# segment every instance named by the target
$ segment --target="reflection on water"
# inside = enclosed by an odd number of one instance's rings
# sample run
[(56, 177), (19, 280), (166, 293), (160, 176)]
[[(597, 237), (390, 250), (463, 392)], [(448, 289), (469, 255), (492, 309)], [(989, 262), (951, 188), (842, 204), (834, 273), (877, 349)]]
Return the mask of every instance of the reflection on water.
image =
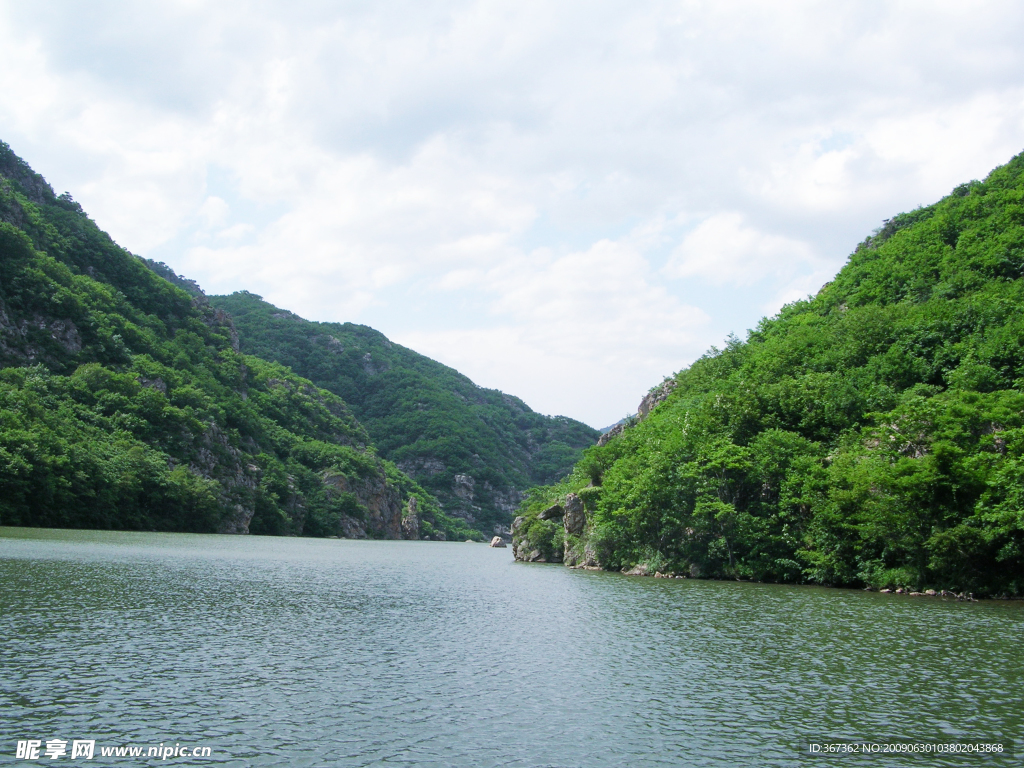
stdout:
[[(214, 757), (202, 764), (324, 766), (681, 766), (833, 764), (838, 758), (807, 758), (798, 748), (808, 738), (924, 741), (1022, 739), (1024, 608), (1018, 603), (962, 603), (803, 587), (639, 578), (512, 563), (510, 551), (469, 543), (393, 542), (0, 529), (0, 762), (13, 759), (17, 739), (88, 738), (104, 745), (176, 743), (211, 746)], [(875, 758), (844, 759), (842, 765), (1017, 765), (1009, 758)], [(110, 764), (148, 764), (123, 758)]]

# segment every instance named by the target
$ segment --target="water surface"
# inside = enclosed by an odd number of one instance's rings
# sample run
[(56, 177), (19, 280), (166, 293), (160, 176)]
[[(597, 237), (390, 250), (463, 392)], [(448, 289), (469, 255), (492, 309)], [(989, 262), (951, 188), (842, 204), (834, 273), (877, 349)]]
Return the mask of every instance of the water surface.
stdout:
[(13, 762), (17, 739), (95, 739), (98, 745), (179, 743), (212, 747), (210, 759), (99, 758), (85, 765), (497, 766), (501, 767), (885, 765), (1018, 765), (1010, 757), (807, 757), (806, 740), (1021, 740), (1024, 708), (1024, 608), (1018, 603), (967, 603), (805, 587), (637, 578), (512, 562), (511, 551), (467, 543), (354, 541), (0, 528), (0, 762)]

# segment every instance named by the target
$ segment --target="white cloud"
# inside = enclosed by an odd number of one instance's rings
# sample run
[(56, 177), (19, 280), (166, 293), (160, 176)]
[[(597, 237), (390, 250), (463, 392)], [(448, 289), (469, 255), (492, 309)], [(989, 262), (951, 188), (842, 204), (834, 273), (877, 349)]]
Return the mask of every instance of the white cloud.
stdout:
[(750, 285), (771, 277), (788, 277), (816, 259), (808, 243), (763, 232), (745, 224), (743, 214), (735, 212), (722, 212), (709, 217), (688, 234), (674, 251), (665, 269), (667, 275), (674, 278), (702, 277), (711, 282)]
[[(597, 426), (613, 422), (630, 410), (651, 385), (680, 367), (680, 360), (692, 358), (704, 351), (700, 333), (710, 319), (702, 309), (682, 304), (654, 279), (645, 257), (627, 238), (624, 242), (600, 241), (585, 251), (559, 255), (543, 250), (522, 256), (480, 274), (458, 273), (457, 284), (460, 290), (476, 290), (487, 309), (480, 328), (412, 331), (398, 336), (396, 340), (447, 362), (486, 386), (497, 387), (512, 382), (508, 389), (530, 401), (545, 402), (557, 391), (563, 404), (606, 416)], [(609, 391), (614, 392), (618, 410), (609, 407)], [(443, 277), (439, 287), (451, 284)]]
[(219, 227), (224, 224), (227, 219), (230, 210), (230, 206), (224, 199), (217, 196), (209, 196), (199, 207), (199, 217), (207, 228)]

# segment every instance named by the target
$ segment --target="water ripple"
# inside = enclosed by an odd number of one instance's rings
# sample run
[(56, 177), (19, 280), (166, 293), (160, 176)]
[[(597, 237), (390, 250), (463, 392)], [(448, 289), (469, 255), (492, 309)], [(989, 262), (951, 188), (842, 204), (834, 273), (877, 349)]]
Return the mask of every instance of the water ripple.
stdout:
[[(798, 747), (807, 738), (890, 740), (1021, 739), (1023, 610), (1019, 604), (967, 604), (815, 588), (676, 580), (652, 580), (512, 563), (508, 551), (459, 543), (371, 542), (0, 529), (0, 704), (4, 748), (20, 738), (95, 738), (101, 745), (184, 743), (213, 747), (213, 762), (224, 765), (513, 767), (791, 765), (804, 762)], [(964, 765), (964, 758), (931, 757), (927, 765)]]

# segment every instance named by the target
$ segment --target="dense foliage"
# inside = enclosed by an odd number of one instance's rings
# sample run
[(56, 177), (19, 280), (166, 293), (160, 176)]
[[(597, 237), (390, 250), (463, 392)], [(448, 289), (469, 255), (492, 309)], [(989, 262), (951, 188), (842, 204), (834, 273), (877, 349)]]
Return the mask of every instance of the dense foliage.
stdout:
[(599, 435), (595, 429), (566, 417), (550, 417), (535, 413), (519, 399), (495, 390), (482, 389), (453, 369), (388, 340), (382, 333), (362, 325), (310, 322), (278, 308), (247, 292), (211, 297), (211, 305), (230, 313), (238, 330), (242, 350), (282, 364), (344, 399), (365, 427), (377, 449), (439, 498), (448, 512), (464, 516), (486, 530), (493, 524), (508, 524), (520, 490), (561, 479)]
[(966, 589), (985, 594), (1024, 594), (1024, 154), (981, 181), (963, 185), (938, 204), (896, 217), (858, 247), (843, 270), (816, 297), (787, 306), (776, 318), (763, 320), (744, 342), (734, 338), (675, 376), (675, 392), (646, 418), (603, 446), (592, 448), (562, 483), (534, 492), (524, 507), (523, 533), (550, 552), (562, 547), (560, 528), (537, 518), (538, 511), (574, 490), (585, 498), (589, 519), (583, 542), (569, 542), (569, 550), (584, 546), (605, 568), (646, 565), (651, 569), (713, 577), (889, 587)]
[(396, 509), (415, 496), (425, 532), (460, 537), (480, 536), (441, 512), (434, 498), (373, 451), (368, 436), (339, 397), (318, 388), (282, 366), (240, 353), (230, 318), (153, 273), (144, 262), (114, 244), (67, 194), (57, 198), (45, 182), (0, 142), (0, 524), (199, 531), (244, 531), (285, 534), (338, 535), (357, 529), (371, 535), (395, 535), (380, 526), (379, 501)]

